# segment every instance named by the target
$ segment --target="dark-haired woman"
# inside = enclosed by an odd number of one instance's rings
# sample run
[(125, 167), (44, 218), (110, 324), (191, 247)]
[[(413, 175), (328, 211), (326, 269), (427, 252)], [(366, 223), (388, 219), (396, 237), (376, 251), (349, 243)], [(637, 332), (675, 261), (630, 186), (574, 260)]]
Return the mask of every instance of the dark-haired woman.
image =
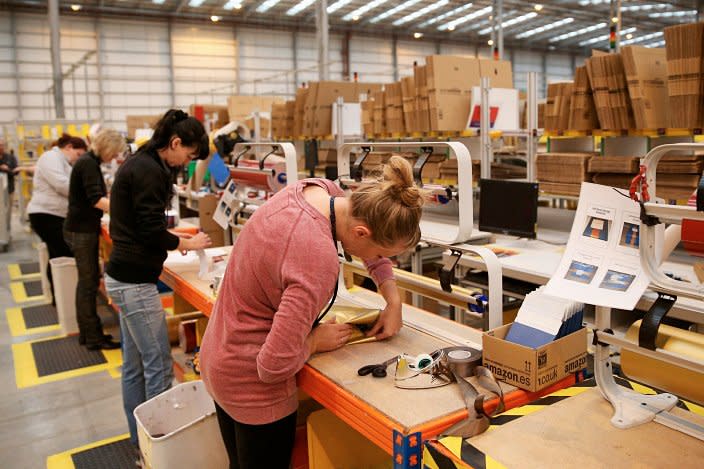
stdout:
[[(80, 138), (64, 134), (51, 149), (41, 155), (36, 164), (33, 177), (33, 193), (27, 207), (31, 227), (34, 231), (47, 246), (50, 259), (67, 256), (72, 257), (73, 255), (63, 236), (63, 224), (68, 211), (68, 202), (70, 179), (73, 164), (83, 155), (87, 149), (86, 142)], [(54, 290), (51, 269), (47, 269), (47, 275), (51, 285), (52, 293), (52, 299)]]
[(204, 128), (198, 120), (179, 110), (169, 110), (156, 125), (152, 138), (122, 164), (116, 175), (110, 198), (110, 230), (113, 246), (105, 277), (107, 291), (119, 310), (123, 356), (122, 379), (123, 404), (127, 419), (132, 443), (138, 445), (136, 424), (133, 412), (138, 405), (170, 388), (173, 379), (172, 362), (165, 318), (156, 284), (169, 250), (185, 251), (205, 248), (211, 244), (209, 238), (204, 232), (191, 236), (168, 232), (165, 211), (169, 207), (173, 191), (173, 171), (194, 159), (202, 159), (208, 156), (209, 140)]

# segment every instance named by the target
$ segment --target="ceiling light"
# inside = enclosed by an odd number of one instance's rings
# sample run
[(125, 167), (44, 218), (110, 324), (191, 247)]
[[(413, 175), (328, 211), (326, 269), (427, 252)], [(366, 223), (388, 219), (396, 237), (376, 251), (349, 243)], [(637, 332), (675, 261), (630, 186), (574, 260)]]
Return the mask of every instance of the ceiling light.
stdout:
[(297, 4), (286, 11), (286, 15), (290, 16), (294, 16), (300, 12), (304, 10), (309, 6), (315, 2), (315, 0), (302, 0)]
[(444, 29), (453, 30), (456, 26), (460, 25), (484, 15), (491, 13), (493, 7), (489, 6), (482, 9), (478, 10), (463, 17), (454, 20), (437, 28), (440, 30), (446, 30)]
[(521, 39), (533, 36), (537, 34), (540, 34), (546, 31), (552, 30), (574, 22), (574, 18), (569, 17), (564, 19), (535, 28), (521, 33), (516, 35), (516, 39)]
[(693, 16), (697, 14), (697, 10), (689, 10), (687, 11), (676, 11), (662, 12), (650, 13), (648, 16), (651, 18), (659, 18), (676, 17)]
[(493, 46), (494, 45), (494, 41), (491, 39), (490, 38), (487, 42), (487, 43), (489, 46)]
[(267, 11), (276, 5), (281, 0), (267, 0), (262, 3), (256, 8), (256, 12), (261, 13), (263, 13)]
[(423, 33), (417, 32), (416, 31), (413, 35), (413, 36), (415, 39), (419, 39), (423, 37)]
[(665, 41), (663, 40), (657, 42), (645, 45), (646, 48), (653, 48), (665, 46)]
[(455, 30), (455, 26), (453, 25), (449, 25), (447, 28), (448, 31), (453, 31)]
[[(600, 42), (609, 40), (610, 36), (609, 34), (604, 35), (593, 38), (580, 42), (579, 41), (579, 46), (592, 45)], [(637, 31), (635, 27), (631, 27), (620, 31), (619, 35), (623, 35)]]
[(69, 7), (74, 11), (78, 11), (82, 9), (82, 6), (78, 4), (73, 4)]
[(549, 39), (549, 42), (552, 43), (557, 42), (568, 39), (595, 31), (603, 28), (608, 25), (604, 22), (598, 24), (567, 33)]
[(658, 9), (667, 9), (671, 8), (671, 5), (665, 4), (646, 4), (642, 5), (632, 5), (622, 6), (621, 9), (622, 12), (629, 12), (646, 11)]
[(348, 4), (353, 0), (339, 0), (327, 7), (327, 11), (329, 14), (334, 12)]
[(352, 17), (352, 20), (355, 21), (359, 21), (360, 17), (356, 15)]
[(428, 13), (444, 6), (448, 4), (450, 0), (440, 0), (417, 11), (413, 13), (403, 17), (391, 23), (395, 26), (399, 26), (403, 24), (407, 23), (427, 14)]
[(611, 19), (612, 23), (618, 23), (619, 19), (618, 21), (618, 17), (612, 17)]
[(663, 32), (660, 31), (648, 34), (634, 38), (630, 33), (626, 35), (627, 40), (620, 43), (623, 46), (638, 43), (655, 39), (663, 36)]
[(223, 9), (227, 10), (231, 10), (236, 9), (234, 10), (239, 10), (243, 7), (242, 6), (241, 0), (229, 0), (223, 7)]
[(422, 0), (407, 0), (399, 5), (371, 19), (369, 23), (375, 23), (385, 19), (391, 16), (416, 4)]
[(190, 0), (188, 4), (189, 7), (196, 8), (202, 5), (203, 4), (205, 0)]
[(221, 17), (216, 15), (212, 15), (210, 18), (212, 22), (216, 23), (220, 21)]
[(436, 17), (421, 24), (419, 27), (423, 27), (431, 25), (443, 20), (444, 19), (452, 16), (468, 9), (472, 7), (473, 3), (468, 3)]
[(610, 3), (611, 0), (582, 0), (578, 2), (580, 6), (597, 5), (603, 4), (606, 3)]
[[(500, 23), (502, 28), (507, 28), (514, 25), (528, 20), (538, 16), (537, 12), (532, 12)], [(477, 33), (480, 35), (485, 35), (491, 33), (492, 29), (491, 27), (482, 29)]]
[(370, 2), (363, 6), (346, 15), (341, 18), (345, 21), (353, 20), (355, 16), (360, 17), (365, 13), (387, 2), (389, 0), (374, 0)]
[(536, 4), (535, 3), (534, 8), (537, 11), (541, 11), (543, 9), (543, 5), (541, 4)]
[(153, 0), (151, 1), (155, 4), (159, 4), (160, 5), (165, 3), (165, 0)]

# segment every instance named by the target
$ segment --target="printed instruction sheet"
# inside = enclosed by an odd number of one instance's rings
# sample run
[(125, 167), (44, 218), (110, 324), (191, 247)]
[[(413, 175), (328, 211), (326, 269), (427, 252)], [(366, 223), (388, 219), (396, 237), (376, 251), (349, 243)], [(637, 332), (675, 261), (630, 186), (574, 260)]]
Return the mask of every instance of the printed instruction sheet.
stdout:
[(649, 279), (641, 269), (639, 253), (640, 230), (639, 205), (627, 197), (627, 191), (590, 183), (582, 183), (579, 203), (568, 242), (559, 266), (547, 285), (546, 293), (589, 304), (630, 310), (634, 308), (650, 283)]

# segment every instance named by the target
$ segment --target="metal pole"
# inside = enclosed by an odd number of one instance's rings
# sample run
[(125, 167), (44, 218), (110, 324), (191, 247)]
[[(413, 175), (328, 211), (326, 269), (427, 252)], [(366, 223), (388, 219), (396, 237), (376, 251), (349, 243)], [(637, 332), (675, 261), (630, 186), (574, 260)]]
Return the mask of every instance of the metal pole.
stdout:
[(174, 108), (176, 107), (175, 89), (175, 81), (173, 53), (172, 34), (172, 22), (169, 20), (167, 23), (167, 41), (169, 74), (170, 92), (171, 107)]
[(503, 0), (497, 0), (498, 12), (498, 19), (494, 21), (498, 21), (497, 41), (498, 53), (498, 59), (501, 60), (503, 59), (504, 45), (503, 24), (502, 26), (503, 20)]
[(235, 52), (236, 61), (235, 66), (235, 90), (234, 94), (240, 95), (241, 91), (241, 66), (240, 68), (241, 60), (241, 48), (238, 40), (238, 36), (237, 29), (233, 28), (233, 35), (236, 49)]
[(13, 52), (14, 70), (17, 113), (17, 117), (19, 120), (23, 119), (23, 108), (21, 100), (20, 82), (19, 73), (19, 65), (17, 47), (17, 42), (16, 38), (17, 36), (16, 17), (14, 11), (10, 11), (10, 25), (11, 31), (10, 35), (11, 47)]
[(398, 37), (394, 34), (392, 38), (392, 59), (393, 77), (393, 81), (399, 81), (398, 64)]
[(71, 73), (72, 98), (73, 112), (73, 118), (78, 120), (77, 109), (76, 85), (75, 77), (75, 73)]
[(293, 84), (294, 96), (299, 85), (298, 84), (299, 77), (298, 72), (298, 31), (294, 31), (292, 34), (292, 49), (293, 71)]
[(530, 183), (536, 181), (535, 167), (536, 147), (538, 121), (537, 110), (537, 74), (534, 72), (528, 72), (527, 83), (527, 128), (528, 134), (526, 143), (527, 147), (527, 179)]
[(83, 67), (84, 69), (84, 83), (85, 103), (85, 107), (86, 111), (85, 118), (90, 119), (91, 118), (90, 107), (89, 88), (88, 83), (88, 68), (87, 61), (84, 61)]
[(319, 80), (329, 80), (329, 29), (327, 9), (327, 0), (318, 0), (316, 3), (316, 35), (318, 55)]
[(53, 81), (54, 101), (56, 118), (61, 119), (65, 118), (62, 68), (61, 64), (60, 49), (59, 1), (60, 0), (48, 0), (48, 15), (50, 30), (50, 44), (52, 60), (52, 71)]
[(493, 159), (492, 152), (490, 134), (490, 123), (489, 100), (490, 81), (489, 77), (481, 77), (481, 100), (480, 131), (481, 153), (480, 155), (481, 163), (480, 173), (482, 178), (487, 179), (491, 178), (491, 163)]
[(104, 122), (105, 118), (104, 105), (104, 92), (102, 70), (102, 48), (103, 44), (102, 33), (102, 29), (99, 24), (99, 20), (96, 20), (94, 24), (96, 41), (96, 66), (98, 90), (99, 121)]
[(622, 15), (621, 8), (622, 2), (621, 0), (617, 0), (617, 19), (618, 19), (616, 27), (616, 39), (615, 37), (616, 45), (616, 50), (617, 54), (620, 50), (620, 46), (621, 38), (620, 40), (622, 26), (621, 23), (622, 19)]

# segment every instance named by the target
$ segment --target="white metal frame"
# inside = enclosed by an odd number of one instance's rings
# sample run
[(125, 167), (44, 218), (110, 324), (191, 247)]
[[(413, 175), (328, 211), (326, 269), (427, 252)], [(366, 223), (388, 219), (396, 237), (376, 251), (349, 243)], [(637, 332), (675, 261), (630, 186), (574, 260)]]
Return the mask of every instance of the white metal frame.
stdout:
[[(609, 351), (610, 345), (616, 346), (677, 366), (686, 368), (704, 374), (704, 362), (660, 349), (654, 351), (643, 348), (634, 342), (616, 337), (604, 331), (610, 327), (611, 319), (611, 308), (596, 306), (596, 325), (595, 378), (601, 393), (614, 406), (614, 414), (610, 423), (619, 428), (630, 428), (650, 421), (654, 421), (704, 441), (704, 427), (676, 416), (669, 412), (677, 403), (677, 397), (668, 393), (653, 395), (643, 395), (635, 391), (619, 386), (613, 376)], [(655, 247), (655, 226), (647, 226), (642, 223), (639, 247), (640, 251), (641, 266), (651, 279), (653, 288), (661, 292), (702, 299), (702, 287), (675, 281), (667, 277), (659, 271), (658, 253)], [(641, 161), (646, 167), (646, 179), (651, 200), (655, 200), (656, 192), (656, 167), (660, 159), (668, 152), (682, 150), (704, 150), (704, 144), (683, 143), (663, 145), (652, 150)], [(698, 212), (691, 207), (679, 206), (671, 206), (649, 201), (644, 201), (645, 214), (659, 217), (659, 223), (680, 223), (684, 219), (704, 220), (704, 213)]]

